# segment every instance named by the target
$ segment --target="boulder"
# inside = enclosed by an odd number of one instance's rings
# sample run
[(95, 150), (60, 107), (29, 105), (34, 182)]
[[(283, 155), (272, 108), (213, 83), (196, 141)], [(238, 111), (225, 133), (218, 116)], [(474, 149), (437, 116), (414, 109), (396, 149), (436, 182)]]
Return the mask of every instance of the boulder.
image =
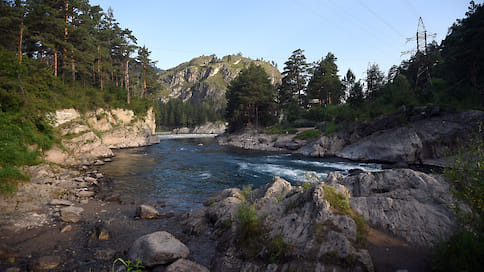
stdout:
[(135, 217), (138, 217), (142, 219), (154, 219), (159, 217), (159, 213), (154, 207), (147, 205), (141, 204), (143, 205), (138, 206), (136, 209)]
[(82, 214), (84, 210), (80, 207), (76, 207), (70, 206), (71, 207), (66, 207), (61, 209), (60, 212), (60, 217), (63, 222), (71, 223), (75, 223), (79, 221), (81, 218), (81, 214)]
[(160, 231), (142, 236), (135, 241), (129, 250), (128, 254), (129, 260), (135, 261), (139, 258), (143, 265), (150, 267), (157, 265), (167, 264), (181, 258), (186, 258), (189, 254), (189, 249), (182, 243), (169, 233), (164, 231)]
[(358, 161), (374, 161), (390, 163), (401, 162), (415, 163), (420, 162), (420, 154), (422, 147), (422, 142), (413, 128), (407, 127), (402, 127), (394, 129), (379, 131), (354, 143), (346, 146), (340, 151), (336, 153), (337, 157)]
[(166, 268), (165, 272), (209, 272), (209, 270), (205, 267), (201, 265), (186, 259), (178, 259), (178, 260), (171, 264)]
[(332, 180), (333, 185), (336, 182), (345, 186), (351, 195), (350, 202), (352, 208), (373, 226), (402, 238), (410, 243), (428, 247), (450, 234), (455, 226), (455, 214), (450, 208), (454, 202), (449, 189), (449, 185), (439, 176), (420, 172), (408, 169), (395, 169), (377, 173), (362, 173), (353, 176)]

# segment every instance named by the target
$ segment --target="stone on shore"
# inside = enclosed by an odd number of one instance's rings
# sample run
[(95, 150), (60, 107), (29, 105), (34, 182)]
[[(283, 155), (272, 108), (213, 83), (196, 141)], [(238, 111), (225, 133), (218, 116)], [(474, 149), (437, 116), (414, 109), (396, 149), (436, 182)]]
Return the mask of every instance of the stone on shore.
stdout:
[(136, 208), (136, 212), (135, 217), (138, 217), (142, 219), (154, 219), (159, 217), (159, 213), (154, 207), (147, 205), (142, 204)]
[(60, 217), (62, 221), (69, 223), (77, 223), (81, 218), (81, 214), (83, 213), (84, 209), (80, 207), (76, 207), (70, 206), (71, 207), (66, 207), (61, 209), (60, 212), (61, 217)]
[(171, 264), (166, 268), (165, 272), (209, 272), (209, 270), (205, 267), (201, 265), (186, 259), (178, 259), (178, 260)]
[(61, 199), (54, 199), (49, 202), (49, 205), (54, 206), (72, 206), (73, 204), (72, 202), (67, 200)]
[(163, 231), (160, 231), (142, 236), (135, 241), (129, 250), (128, 257), (130, 260), (135, 261), (139, 258), (144, 266), (152, 267), (153, 266), (167, 264), (181, 258), (186, 258), (189, 254), (189, 249), (182, 243), (172, 235), (170, 233)]

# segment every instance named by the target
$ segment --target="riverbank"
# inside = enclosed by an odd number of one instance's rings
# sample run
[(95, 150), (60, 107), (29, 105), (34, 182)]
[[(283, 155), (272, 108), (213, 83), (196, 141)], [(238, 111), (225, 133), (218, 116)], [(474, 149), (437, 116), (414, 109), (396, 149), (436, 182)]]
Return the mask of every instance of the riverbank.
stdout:
[(219, 144), (233, 146), (251, 150), (271, 151), (284, 152), (313, 157), (334, 157), (363, 162), (375, 162), (393, 165), (397, 167), (407, 167), (411, 165), (435, 167), (445, 167), (449, 154), (455, 154), (458, 147), (464, 143), (474, 134), (479, 134), (479, 127), (484, 121), (484, 111), (469, 110), (462, 112), (443, 112), (436, 108), (418, 108), (382, 117), (373, 121), (367, 122), (341, 123), (341, 129), (330, 134), (322, 133), (320, 137), (306, 140), (298, 139), (296, 134), (269, 134), (253, 129), (247, 129), (230, 134), (224, 134), (217, 137)]

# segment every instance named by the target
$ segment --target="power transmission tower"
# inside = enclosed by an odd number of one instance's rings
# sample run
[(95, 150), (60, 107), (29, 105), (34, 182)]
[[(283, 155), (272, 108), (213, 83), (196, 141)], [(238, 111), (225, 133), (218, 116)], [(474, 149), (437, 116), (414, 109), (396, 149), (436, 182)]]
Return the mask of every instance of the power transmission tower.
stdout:
[(411, 50), (403, 52), (402, 51), (402, 55), (415, 53), (415, 58), (418, 69), (417, 68), (416, 83), (416, 88), (423, 88), (428, 84), (432, 85), (431, 80), (429, 68), (428, 52), (428, 48), (427, 37), (435, 38), (437, 33), (429, 34), (428, 35), (422, 17), (419, 17), (419, 21), (417, 29), (416, 36), (411, 38), (407, 38), (407, 43), (411, 41), (416, 40), (417, 44), (416, 50)]

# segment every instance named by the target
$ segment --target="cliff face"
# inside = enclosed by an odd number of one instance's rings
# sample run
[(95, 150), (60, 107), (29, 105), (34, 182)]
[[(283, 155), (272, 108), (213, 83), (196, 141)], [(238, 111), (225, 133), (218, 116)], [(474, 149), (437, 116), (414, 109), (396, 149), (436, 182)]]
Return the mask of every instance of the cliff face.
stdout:
[(45, 160), (48, 162), (64, 165), (90, 164), (97, 159), (114, 156), (111, 149), (118, 148), (135, 147), (157, 143), (158, 139), (154, 134), (156, 126), (153, 112), (150, 107), (145, 117), (141, 118), (134, 115), (132, 110), (116, 109), (108, 110), (100, 109), (82, 114), (73, 109), (69, 109), (59, 110), (51, 114), (52, 125), (57, 128), (62, 136), (61, 146), (56, 146), (45, 152)]
[(278, 69), (273, 66), (269, 63), (264, 61), (256, 61), (240, 56), (228, 55), (219, 60), (214, 56), (203, 56), (195, 58), (188, 62), (181, 64), (174, 68), (160, 72), (160, 82), (162, 86), (162, 90), (157, 96), (162, 100), (167, 100), (170, 98), (179, 98), (186, 102), (192, 102), (198, 104), (206, 100), (213, 101), (216, 107), (221, 107), (225, 102), (225, 92), (229, 83), (237, 76), (242, 69), (247, 67), (252, 63), (262, 66), (270, 77), (273, 84), (280, 83), (282, 77)]

